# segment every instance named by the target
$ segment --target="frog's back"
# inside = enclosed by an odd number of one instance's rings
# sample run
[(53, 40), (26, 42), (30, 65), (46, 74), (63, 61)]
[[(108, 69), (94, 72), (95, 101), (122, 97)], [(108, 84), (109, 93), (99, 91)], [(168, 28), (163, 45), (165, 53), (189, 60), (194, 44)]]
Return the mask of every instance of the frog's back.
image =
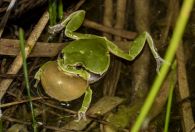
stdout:
[(73, 66), (77, 66), (80, 65), (84, 67), (85, 69), (97, 74), (103, 74), (108, 68), (110, 62), (110, 58), (108, 49), (107, 49), (106, 45), (103, 40), (95, 39), (81, 39), (72, 42), (64, 48), (62, 52), (64, 55), (64, 60), (65, 64)]

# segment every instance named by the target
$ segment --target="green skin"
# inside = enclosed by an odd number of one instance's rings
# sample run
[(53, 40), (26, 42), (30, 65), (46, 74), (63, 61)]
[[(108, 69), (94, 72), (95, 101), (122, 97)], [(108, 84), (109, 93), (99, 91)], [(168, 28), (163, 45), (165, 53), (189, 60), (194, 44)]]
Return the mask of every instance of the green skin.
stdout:
[[(50, 32), (54, 33), (59, 31), (65, 27), (65, 34), (66, 36), (75, 40), (65, 47), (62, 51), (63, 57), (57, 60), (59, 68), (65, 73), (63, 74), (69, 74), (78, 75), (84, 79), (88, 81), (90, 78), (91, 73), (102, 75), (107, 71), (110, 64), (110, 53), (111, 53), (121, 58), (125, 59), (129, 61), (134, 60), (136, 56), (140, 53), (144, 46), (146, 41), (148, 42), (150, 48), (153, 55), (156, 60), (157, 64), (157, 70), (158, 70), (163, 60), (158, 54), (154, 46), (153, 41), (149, 33), (145, 32), (141, 34), (134, 40), (130, 49), (129, 48), (129, 53), (126, 53), (117, 47), (114, 43), (110, 41), (105, 37), (89, 34), (83, 34), (75, 32), (82, 24), (85, 16), (85, 10), (80, 10), (75, 12), (74, 12), (67, 17), (63, 22), (50, 28)], [(78, 121), (82, 118), (86, 119), (85, 114), (90, 104), (92, 96), (92, 91), (89, 85), (86, 91), (84, 99), (81, 108), (78, 113)], [(43, 70), (44, 66), (42, 66), (34, 77), (38, 80), (40, 80), (41, 71)], [(83, 67), (78, 69), (78, 66)]]

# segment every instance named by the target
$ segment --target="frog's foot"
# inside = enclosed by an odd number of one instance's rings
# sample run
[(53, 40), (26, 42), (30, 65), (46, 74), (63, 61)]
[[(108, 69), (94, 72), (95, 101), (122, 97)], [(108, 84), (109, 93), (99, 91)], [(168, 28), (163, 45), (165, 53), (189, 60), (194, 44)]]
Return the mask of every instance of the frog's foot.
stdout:
[(166, 61), (162, 58), (159, 56), (160, 57), (156, 58), (155, 57), (157, 66), (156, 68), (156, 72), (159, 73), (160, 69), (162, 65), (162, 64), (166, 64), (170, 66), (172, 64)]
[(86, 120), (84, 121), (88, 120), (86, 118), (86, 112), (84, 111), (78, 111), (78, 119), (74, 120), (77, 122), (79, 122), (81, 120)]
[(164, 61), (165, 60), (160, 57), (156, 58), (155, 57), (157, 67), (156, 68), (156, 72), (159, 73), (161, 67), (164, 62)]
[(35, 89), (37, 87), (40, 80), (36, 80), (35, 84), (34, 85)]
[(57, 24), (53, 26), (49, 26), (48, 31), (50, 34), (55, 34), (60, 32), (65, 26), (60, 23), (58, 24)]

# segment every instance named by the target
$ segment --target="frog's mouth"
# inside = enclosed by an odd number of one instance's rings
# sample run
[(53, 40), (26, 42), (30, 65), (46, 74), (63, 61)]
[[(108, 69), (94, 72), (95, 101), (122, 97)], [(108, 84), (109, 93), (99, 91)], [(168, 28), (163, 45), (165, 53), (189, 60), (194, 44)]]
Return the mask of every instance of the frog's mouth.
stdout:
[(94, 83), (98, 81), (103, 77), (104, 77), (105, 73), (103, 74), (98, 74), (88, 71), (90, 70), (85, 69), (86, 68), (81, 65), (77, 64), (75, 67), (77, 68), (75, 69), (84, 69), (90, 74), (90, 76), (88, 80), (87, 80), (89, 83), (90, 84)]
[(90, 78), (88, 80), (89, 84), (90, 84), (94, 83), (98, 81), (103, 77), (104, 77), (105, 73), (101, 75), (99, 74), (95, 74), (91, 72), (89, 72), (90, 76)]

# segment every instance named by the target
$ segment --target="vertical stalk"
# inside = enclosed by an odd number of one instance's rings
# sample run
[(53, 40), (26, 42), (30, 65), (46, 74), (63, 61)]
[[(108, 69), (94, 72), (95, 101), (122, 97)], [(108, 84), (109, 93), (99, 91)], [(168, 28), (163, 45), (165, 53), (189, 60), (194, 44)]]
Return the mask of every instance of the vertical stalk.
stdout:
[(32, 118), (32, 123), (34, 124), (32, 124), (34, 132), (37, 132), (37, 123), (36, 123), (34, 111), (33, 106), (32, 100), (30, 92), (30, 88), (28, 74), (27, 69), (26, 56), (24, 48), (25, 50), (24, 42), (25, 44), (24, 39), (24, 33), (22, 29), (20, 27), (19, 32), (20, 48), (22, 56), (23, 62), (23, 69), (25, 81), (27, 92), (30, 106)]
[(170, 122), (171, 108), (172, 103), (173, 93), (176, 82), (176, 60), (175, 60), (172, 66), (172, 71), (173, 69), (172, 75), (172, 79), (170, 80), (171, 82), (170, 83), (169, 90), (169, 94), (168, 98), (167, 107), (165, 121), (164, 132), (168, 132), (169, 122)]
[(58, 16), (59, 20), (62, 20), (64, 18), (63, 9), (63, 4), (62, 0), (59, 0), (58, 3)]
[(57, 4), (56, 0), (49, 0), (49, 16), (50, 26), (52, 26), (56, 24), (57, 16)]

